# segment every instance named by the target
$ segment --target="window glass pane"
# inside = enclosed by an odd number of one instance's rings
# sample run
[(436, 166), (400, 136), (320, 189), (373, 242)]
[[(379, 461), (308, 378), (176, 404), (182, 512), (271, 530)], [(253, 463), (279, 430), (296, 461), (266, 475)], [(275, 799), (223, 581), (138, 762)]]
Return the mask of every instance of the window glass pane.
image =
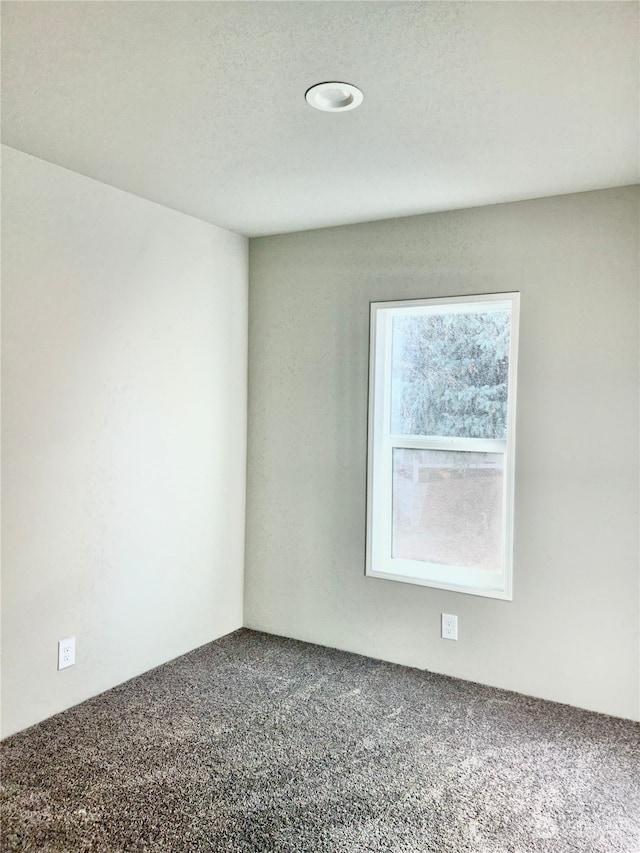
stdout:
[(492, 571), (502, 571), (503, 483), (503, 454), (394, 448), (393, 453), (393, 494), (392, 557)]
[(398, 435), (421, 435), (501, 439), (506, 438), (510, 329), (510, 310), (477, 310), (466, 313), (426, 312), (394, 317), (392, 331), (391, 377), (391, 433)]

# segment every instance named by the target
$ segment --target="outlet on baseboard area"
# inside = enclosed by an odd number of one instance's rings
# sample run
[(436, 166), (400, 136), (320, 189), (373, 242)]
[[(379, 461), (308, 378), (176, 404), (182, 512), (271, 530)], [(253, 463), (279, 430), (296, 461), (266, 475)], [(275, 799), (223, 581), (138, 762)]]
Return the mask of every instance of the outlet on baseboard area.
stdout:
[(58, 670), (62, 670), (75, 664), (75, 647), (76, 641), (75, 637), (70, 637), (59, 641), (58, 646)]
[(456, 640), (458, 639), (458, 619), (457, 615), (441, 613), (441, 637), (445, 639)]

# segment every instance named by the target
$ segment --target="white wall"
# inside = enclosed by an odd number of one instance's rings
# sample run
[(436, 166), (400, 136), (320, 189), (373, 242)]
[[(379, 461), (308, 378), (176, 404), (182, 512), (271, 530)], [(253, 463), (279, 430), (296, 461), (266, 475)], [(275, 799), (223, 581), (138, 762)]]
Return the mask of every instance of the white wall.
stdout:
[[(241, 626), (244, 525), (246, 406), (247, 240), (239, 236), (7, 148), (3, 146), (3, 735), (9, 734)], [(57, 640), (70, 635), (77, 637), (77, 666), (60, 672), (56, 671)]]
[[(250, 244), (250, 349), (247, 561), (245, 579), (245, 624), (255, 628), (444, 673), (624, 717), (640, 719), (639, 682), (638, 443), (638, 188), (632, 187), (252, 240)], [(368, 324), (369, 301), (520, 290), (521, 314), (517, 431), (514, 601), (506, 602), (364, 577)], [(459, 614), (460, 636), (458, 643), (439, 639), (439, 612)]]

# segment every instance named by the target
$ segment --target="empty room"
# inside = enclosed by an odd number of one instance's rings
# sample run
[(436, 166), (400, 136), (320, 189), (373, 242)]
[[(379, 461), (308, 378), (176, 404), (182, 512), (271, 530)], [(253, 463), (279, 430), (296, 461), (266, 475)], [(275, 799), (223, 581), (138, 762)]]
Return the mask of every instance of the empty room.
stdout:
[(47, 853), (640, 853), (640, 3), (621, 0), (516, 2), (367, 0), (124, 0), (3, 0), (2, 11), (2, 678), (0, 850)]

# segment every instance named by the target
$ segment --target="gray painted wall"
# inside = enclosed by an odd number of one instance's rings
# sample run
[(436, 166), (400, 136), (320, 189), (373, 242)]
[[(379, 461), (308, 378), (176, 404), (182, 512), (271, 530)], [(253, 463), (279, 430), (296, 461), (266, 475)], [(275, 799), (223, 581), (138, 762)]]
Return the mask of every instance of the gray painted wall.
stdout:
[[(639, 683), (638, 463), (638, 187), (632, 187), (251, 240), (250, 244), (249, 452), (245, 592), (245, 625), (628, 718), (640, 718)], [(368, 330), (368, 301), (520, 290), (521, 312), (516, 465), (514, 601), (506, 602), (364, 577)], [(459, 614), (459, 642), (439, 639), (440, 611)]]
[[(3, 735), (14, 732), (241, 626), (244, 530), (246, 409), (247, 239), (3, 146), (3, 530), (2, 557)], [(57, 640), (71, 635), (77, 638), (76, 666), (57, 672)]]

